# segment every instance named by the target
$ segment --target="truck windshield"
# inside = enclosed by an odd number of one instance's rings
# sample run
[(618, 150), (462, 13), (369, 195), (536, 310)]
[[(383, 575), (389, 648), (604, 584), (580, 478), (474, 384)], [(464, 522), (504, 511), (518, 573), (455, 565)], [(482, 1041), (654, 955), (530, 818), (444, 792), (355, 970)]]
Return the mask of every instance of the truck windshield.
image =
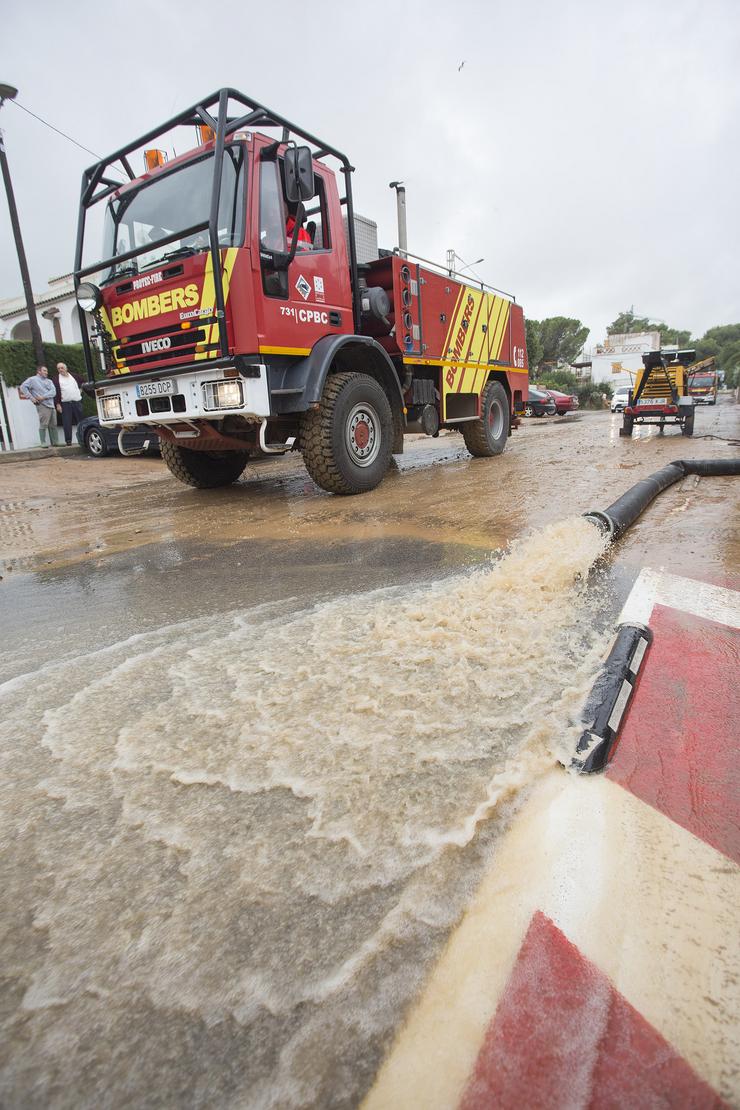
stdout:
[(713, 375), (697, 375), (690, 378), (690, 385), (696, 387), (713, 387), (715, 379)]
[[(149, 250), (112, 268), (103, 279), (108, 281), (125, 273), (138, 273), (172, 256), (182, 256), (209, 249), (208, 229), (157, 247), (158, 241), (180, 230), (184, 230), (208, 219), (213, 175), (213, 152), (153, 179), (140, 187), (110, 201), (106, 210), (104, 257), (112, 257), (143, 246), (152, 246)], [(242, 143), (225, 148), (221, 187), (218, 226), (218, 241), (221, 246), (239, 245), (243, 240), (245, 217), (244, 185), (245, 175), (245, 149)]]

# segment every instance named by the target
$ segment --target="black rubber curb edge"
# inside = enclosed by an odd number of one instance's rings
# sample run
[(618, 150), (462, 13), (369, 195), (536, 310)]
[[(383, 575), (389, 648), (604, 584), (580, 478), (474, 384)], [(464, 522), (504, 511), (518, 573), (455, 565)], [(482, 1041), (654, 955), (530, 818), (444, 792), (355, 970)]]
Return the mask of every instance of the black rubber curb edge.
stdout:
[(650, 628), (637, 623), (619, 624), (614, 643), (594, 683), (583, 710), (582, 721), (585, 727), (576, 747), (576, 753), (571, 763), (572, 768), (582, 773), (594, 773), (603, 771), (607, 765), (618, 736), (619, 730), (632, 697), (637, 679), (653, 637)]

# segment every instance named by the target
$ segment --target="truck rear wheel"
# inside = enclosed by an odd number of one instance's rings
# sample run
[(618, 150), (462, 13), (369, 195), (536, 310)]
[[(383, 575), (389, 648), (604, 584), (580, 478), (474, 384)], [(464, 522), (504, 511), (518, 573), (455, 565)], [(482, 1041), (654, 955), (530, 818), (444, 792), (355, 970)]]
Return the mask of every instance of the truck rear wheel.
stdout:
[(333, 493), (349, 495), (365, 492), (375, 488), (386, 474), (391, 458), (393, 443), (393, 421), (390, 403), (380, 384), (368, 375), (352, 372), (333, 374), (326, 381), (319, 407), (304, 414), (301, 424), (301, 447), (305, 465), (311, 477), (320, 488)]
[(623, 418), (622, 426), (619, 430), (619, 436), (631, 437), (633, 430), (633, 417), (625, 414)]
[(160, 446), (162, 457), (171, 473), (183, 483), (201, 489), (221, 487), (235, 482), (243, 472), (249, 457), (248, 452), (207, 452), (191, 450), (160, 438)]
[(462, 433), (468, 451), (475, 457), (491, 457), (502, 453), (505, 447), (509, 430), (509, 400), (503, 387), (499, 381), (491, 381), (486, 385), (481, 398), (481, 415), (479, 419), (462, 424)]
[(694, 430), (694, 425), (695, 413), (693, 408), (689, 415), (686, 416), (682, 424), (681, 430), (683, 435), (688, 436), (693, 436)]

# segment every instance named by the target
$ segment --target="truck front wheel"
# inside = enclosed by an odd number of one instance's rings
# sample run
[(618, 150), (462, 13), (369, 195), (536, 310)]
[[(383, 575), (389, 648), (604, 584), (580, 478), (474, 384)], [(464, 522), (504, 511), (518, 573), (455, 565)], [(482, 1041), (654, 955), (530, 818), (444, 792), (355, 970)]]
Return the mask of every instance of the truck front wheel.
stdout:
[(462, 424), (462, 433), (468, 451), (475, 457), (491, 457), (502, 453), (505, 447), (509, 430), (509, 401), (501, 382), (491, 381), (486, 386), (481, 397), (481, 415), (479, 419)]
[(248, 461), (248, 452), (207, 452), (191, 450), (160, 438), (161, 455), (171, 473), (182, 482), (198, 489), (215, 488), (227, 485), (236, 481), (242, 473)]
[(347, 495), (362, 493), (375, 488), (386, 474), (391, 458), (393, 443), (393, 421), (390, 403), (380, 384), (368, 375), (352, 372), (332, 374), (326, 381), (319, 407), (304, 414), (301, 425), (301, 449), (308, 473), (319, 487), (329, 492)]

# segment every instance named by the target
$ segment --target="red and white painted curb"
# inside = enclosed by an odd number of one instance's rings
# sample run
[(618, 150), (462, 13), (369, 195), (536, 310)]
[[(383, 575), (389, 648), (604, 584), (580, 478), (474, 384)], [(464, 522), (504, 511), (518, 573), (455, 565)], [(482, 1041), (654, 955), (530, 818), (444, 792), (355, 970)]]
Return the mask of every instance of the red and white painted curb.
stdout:
[(486, 1107), (712, 1107), (740, 1104), (740, 762), (737, 755), (740, 714), (740, 592), (647, 569), (639, 576), (619, 620), (648, 625), (654, 636), (605, 774), (593, 777), (552, 771), (536, 787), (507, 834), (494, 861), (366, 1099), (365, 1107), (481, 1108)]

